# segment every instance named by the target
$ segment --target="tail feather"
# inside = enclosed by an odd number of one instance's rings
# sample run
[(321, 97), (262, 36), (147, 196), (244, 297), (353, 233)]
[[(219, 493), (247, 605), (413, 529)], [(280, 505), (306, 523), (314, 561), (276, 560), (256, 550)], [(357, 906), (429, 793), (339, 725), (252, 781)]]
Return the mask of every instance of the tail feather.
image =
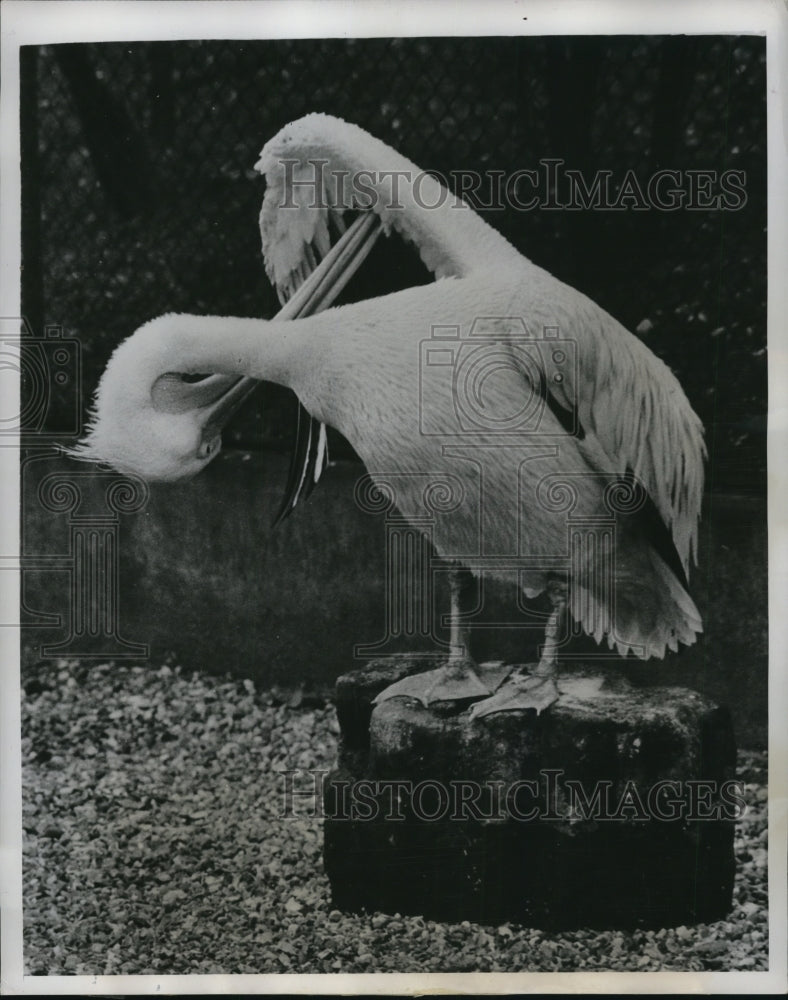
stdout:
[(570, 609), (573, 618), (599, 643), (606, 637), (609, 648), (615, 648), (624, 657), (630, 652), (641, 659), (664, 658), (666, 650), (677, 652), (680, 644), (691, 646), (703, 629), (701, 616), (692, 598), (673, 572), (655, 551), (646, 547), (640, 553), (635, 566), (617, 567), (612, 589), (601, 587), (595, 578), (574, 580), (571, 588)]

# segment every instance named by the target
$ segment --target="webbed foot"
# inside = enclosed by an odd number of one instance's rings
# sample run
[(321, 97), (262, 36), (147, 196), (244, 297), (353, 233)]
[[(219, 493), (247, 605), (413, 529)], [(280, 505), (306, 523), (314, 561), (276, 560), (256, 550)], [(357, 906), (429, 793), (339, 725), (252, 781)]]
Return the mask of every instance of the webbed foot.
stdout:
[(445, 664), (440, 668), (407, 677), (389, 686), (375, 697), (373, 705), (395, 697), (409, 697), (418, 700), (426, 707), (437, 702), (441, 702), (489, 698), (510, 672), (511, 668), (497, 662), (476, 667), (472, 660), (467, 658)]
[(558, 700), (560, 696), (553, 673), (542, 673), (536, 672), (529, 674), (517, 674), (511, 677), (491, 696), (473, 705), (470, 710), (470, 718), (477, 719), (494, 713), (534, 709), (539, 714)]

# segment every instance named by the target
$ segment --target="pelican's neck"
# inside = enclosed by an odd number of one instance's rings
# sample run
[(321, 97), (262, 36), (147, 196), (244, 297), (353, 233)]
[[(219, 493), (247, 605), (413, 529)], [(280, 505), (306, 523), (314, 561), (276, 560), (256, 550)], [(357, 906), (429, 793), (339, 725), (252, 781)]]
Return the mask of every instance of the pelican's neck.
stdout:
[(325, 114), (311, 114), (286, 126), (264, 146), (257, 168), (266, 174), (268, 186), (260, 219), (268, 271), (278, 285), (284, 285), (300, 259), (301, 241), (291, 235), (294, 211), (303, 215), (298, 232), (307, 242), (318, 229), (327, 205), (341, 209), (353, 207), (370, 208), (380, 216), (386, 229), (393, 228), (416, 245), (426, 266), (438, 277), (465, 276), (484, 269), (500, 269), (514, 263), (522, 264), (522, 257), (508, 241), (485, 222), (469, 206), (411, 161), (357, 126)]
[(157, 346), (155, 366), (158, 374), (166, 370), (189, 374), (204, 373), (239, 374), (292, 387), (301, 354), (300, 347), (304, 334), (300, 324), (268, 321), (252, 318), (169, 314), (147, 323), (146, 333)]

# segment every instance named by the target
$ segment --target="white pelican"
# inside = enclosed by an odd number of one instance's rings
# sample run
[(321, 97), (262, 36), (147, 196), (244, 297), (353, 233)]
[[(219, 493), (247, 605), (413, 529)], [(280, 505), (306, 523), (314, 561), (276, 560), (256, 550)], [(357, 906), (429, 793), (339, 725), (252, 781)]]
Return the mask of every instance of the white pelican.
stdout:
[[(325, 462), (323, 423), (335, 427), (350, 441), (376, 482), (399, 476), (398, 507), (415, 524), (423, 514), (425, 476), (450, 476), (462, 486), (456, 508), (433, 522), (437, 552), (473, 567), (473, 555), (512, 552), (526, 559), (519, 578), (527, 596), (548, 592), (553, 606), (539, 664), (513, 673), (496, 691), (471, 661), (459, 613), (459, 576), (452, 587), (452, 651), (447, 666), (401, 681), (378, 697), (411, 696), (426, 702), (474, 698), (473, 714), (548, 706), (560, 695), (556, 686), (558, 627), (565, 608), (594, 639), (647, 659), (693, 642), (703, 626), (686, 586), (690, 562), (695, 560), (705, 452), (701, 425), (673, 374), (647, 347), (592, 301), (529, 261), (467, 206), (409, 161), (358, 127), (315, 113), (285, 127), (264, 146), (258, 166), (268, 179), (260, 228), (267, 271), (287, 305), (278, 318), (291, 322), (169, 314), (145, 324), (115, 351), (99, 384), (87, 437), (75, 454), (153, 479), (174, 479), (197, 472), (218, 452), (220, 428), (256, 379), (293, 388), (312, 420), (300, 430), (298, 456), (282, 512), (292, 510), (304, 484), (316, 481)], [(369, 250), (373, 217), (415, 246), (437, 282), (312, 315)], [(615, 518), (613, 580), (606, 583), (595, 570), (594, 553), (586, 554), (566, 587), (567, 511), (544, 500), (556, 475), (573, 490), (572, 518), (599, 519), (611, 484), (630, 489), (638, 502)], [(458, 430), (458, 360), (433, 367), (424, 392), (423, 346), (439, 328), (466, 345), (481, 317), (491, 360), (469, 389), (483, 419), (467, 437)], [(556, 354), (536, 348), (545, 330), (572, 346), (570, 363), (555, 371)], [(343, 210), (362, 209), (361, 220), (331, 249), (331, 236), (341, 234)], [(538, 412), (538, 420), (511, 429), (524, 412)], [(212, 373), (196, 382), (182, 377)]]

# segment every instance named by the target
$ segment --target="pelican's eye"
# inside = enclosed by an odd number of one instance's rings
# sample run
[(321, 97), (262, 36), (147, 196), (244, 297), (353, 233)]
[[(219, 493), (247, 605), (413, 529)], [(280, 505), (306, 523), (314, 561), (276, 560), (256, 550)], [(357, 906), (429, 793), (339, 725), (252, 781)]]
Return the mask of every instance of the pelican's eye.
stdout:
[(214, 437), (208, 440), (202, 441), (198, 449), (198, 459), (208, 459), (214, 456), (219, 449), (220, 441), (219, 437)]

